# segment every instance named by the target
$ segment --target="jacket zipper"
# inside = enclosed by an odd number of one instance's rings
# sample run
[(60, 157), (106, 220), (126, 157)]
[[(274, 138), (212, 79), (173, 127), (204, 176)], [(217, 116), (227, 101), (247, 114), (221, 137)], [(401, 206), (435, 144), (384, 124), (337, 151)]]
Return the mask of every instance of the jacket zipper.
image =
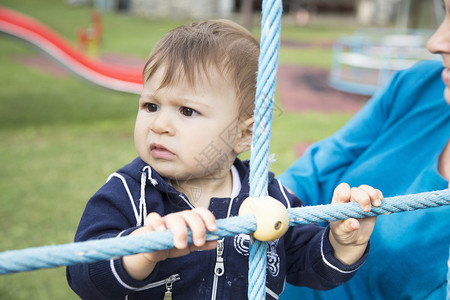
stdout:
[(216, 261), (214, 269), (214, 274), (215, 272), (213, 283), (212, 298), (210, 299), (215, 300), (216, 298), (217, 290), (217, 286), (219, 277), (223, 275), (225, 270), (224, 267), (223, 255), (224, 249), (224, 240), (223, 238), (220, 240), (218, 240), (218, 244), (216, 254)]
[[(163, 280), (151, 283), (141, 288), (137, 289), (136, 290), (136, 291), (140, 291), (148, 289), (157, 287), (165, 284), (166, 286), (166, 290), (164, 298), (165, 296), (166, 298), (166, 294), (169, 295), (168, 292), (170, 292), (170, 297), (172, 293), (171, 291), (172, 289), (172, 284), (176, 281), (181, 279), (180, 275), (178, 274), (174, 274)], [(166, 299), (170, 299), (172, 298), (168, 298)]]
[[(214, 269), (214, 275), (212, 291), (211, 300), (216, 300), (217, 294), (219, 276), (220, 278), (225, 272), (223, 256), (224, 249), (225, 247), (224, 242), (225, 244), (225, 239), (223, 238), (219, 240), (218, 239), (218, 243), (216, 255), (216, 263)], [(229, 218), (231, 214), (231, 210), (233, 203), (236, 198), (237, 197), (232, 197), (230, 201), (228, 208), (227, 216), (225, 217)]]
[(223, 259), (224, 243), (224, 239), (222, 239), (218, 241), (217, 251), (216, 262), (214, 271), (215, 275), (220, 276), (222, 276), (224, 273), (224, 264)]
[(165, 280), (166, 290), (163, 300), (172, 300), (172, 288), (173, 282), (180, 279), (180, 276), (177, 274), (171, 276)]

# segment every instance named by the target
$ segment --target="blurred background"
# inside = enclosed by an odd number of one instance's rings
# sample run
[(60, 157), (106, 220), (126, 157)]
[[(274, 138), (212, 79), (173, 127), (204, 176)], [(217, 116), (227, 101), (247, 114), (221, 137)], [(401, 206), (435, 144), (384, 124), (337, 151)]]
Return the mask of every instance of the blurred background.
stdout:
[[(261, 0), (39, 0), (0, 0), (0, 7), (8, 8), (0, 13), (0, 220), (1, 236), (0, 251), (71, 242), (87, 200), (103, 185), (109, 174), (131, 161), (136, 155), (133, 142), (134, 121), (139, 97), (136, 92), (103, 85), (88, 76), (90, 68), (104, 71), (113, 66), (119, 70), (139, 72), (155, 42), (171, 29), (188, 22), (214, 18), (232, 19), (249, 29), (256, 37), (260, 36)], [(283, 13), (277, 90), (271, 144), (271, 150), (277, 160), (270, 167), (278, 175), (300, 155), (308, 145), (333, 133), (355, 114), (368, 99), (388, 81), (393, 72), (408, 67), (422, 59), (440, 59), (429, 54), (425, 48), (426, 41), (445, 15), (441, 0), (285, 0)], [(77, 299), (66, 283), (64, 267), (0, 276), (0, 299)], [(57, 57), (51, 48), (7, 30), (4, 20), (17, 12), (33, 20), (31, 31), (40, 31), (40, 26), (50, 29), (56, 41), (63, 43), (88, 69), (83, 73), (63, 58)], [(130, 81), (125, 75), (119, 80)]]

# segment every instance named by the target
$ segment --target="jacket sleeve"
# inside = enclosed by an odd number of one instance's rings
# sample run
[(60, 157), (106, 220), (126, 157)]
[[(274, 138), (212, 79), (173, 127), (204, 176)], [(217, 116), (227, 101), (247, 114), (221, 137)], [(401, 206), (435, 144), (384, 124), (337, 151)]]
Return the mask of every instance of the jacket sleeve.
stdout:
[[(329, 240), (329, 236), (330, 226), (324, 227), (315, 224), (303, 225), (291, 226), (284, 237), (286, 254), (286, 279), (288, 283), (299, 286), (304, 286), (319, 290), (326, 290), (334, 288), (350, 280), (365, 261), (369, 252), (369, 244), (362, 256), (356, 263), (349, 265), (344, 264), (334, 257), (334, 250)], [(285, 194), (292, 207), (299, 207), (303, 205), (302, 201), (294, 195), (290, 194), (285, 190)]]
[[(75, 237), (75, 242), (80, 242), (89, 240), (111, 238), (127, 235), (137, 229), (136, 210), (134, 210), (129, 196), (120, 180), (116, 178), (112, 178), (89, 200), (81, 219)], [(87, 264), (79, 264), (67, 267), (66, 272), (68, 282), (71, 288), (83, 299), (123, 299), (127, 294), (152, 282), (154, 271), (145, 281), (139, 281), (135, 280), (129, 276), (123, 267), (121, 258)]]
[(331, 245), (328, 237), (330, 228), (329, 227), (324, 228), (317, 225), (298, 225), (290, 229), (289, 238), (292, 242), (287, 248), (287, 264), (286, 281), (291, 284), (299, 286), (304, 286), (318, 290), (328, 290), (336, 287), (346, 282), (352, 278), (365, 261), (369, 252), (369, 244), (363, 255), (355, 264), (349, 265), (344, 264), (334, 257), (334, 251)]
[(385, 121), (388, 117), (389, 107), (394, 97), (392, 89), (393, 83), (389, 88), (377, 94), (370, 100), (366, 104), (350, 121), (334, 134), (327, 138), (311, 145), (300, 158), (296, 161), (282, 174), (278, 178), (282, 183), (300, 197), (306, 205), (313, 205), (326, 204), (330, 203), (334, 188), (340, 183), (340, 179), (347, 169), (371, 144), (377, 137), (380, 131), (387, 125)]

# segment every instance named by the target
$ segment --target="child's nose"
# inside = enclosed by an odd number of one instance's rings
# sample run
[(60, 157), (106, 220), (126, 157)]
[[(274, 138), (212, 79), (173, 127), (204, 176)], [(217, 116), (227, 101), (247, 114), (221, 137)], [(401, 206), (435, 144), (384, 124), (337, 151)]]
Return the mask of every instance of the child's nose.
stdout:
[(173, 122), (172, 121), (169, 113), (162, 110), (160, 110), (152, 123), (152, 129), (155, 133), (162, 134), (166, 133), (169, 134), (173, 134), (174, 132)]

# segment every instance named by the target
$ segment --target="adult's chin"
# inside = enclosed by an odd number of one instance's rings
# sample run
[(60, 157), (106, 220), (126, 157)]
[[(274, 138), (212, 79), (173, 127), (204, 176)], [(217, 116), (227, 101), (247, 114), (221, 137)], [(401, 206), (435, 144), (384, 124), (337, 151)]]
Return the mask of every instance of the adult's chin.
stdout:
[(450, 88), (448, 87), (446, 87), (444, 91), (444, 97), (447, 103), (450, 105)]

